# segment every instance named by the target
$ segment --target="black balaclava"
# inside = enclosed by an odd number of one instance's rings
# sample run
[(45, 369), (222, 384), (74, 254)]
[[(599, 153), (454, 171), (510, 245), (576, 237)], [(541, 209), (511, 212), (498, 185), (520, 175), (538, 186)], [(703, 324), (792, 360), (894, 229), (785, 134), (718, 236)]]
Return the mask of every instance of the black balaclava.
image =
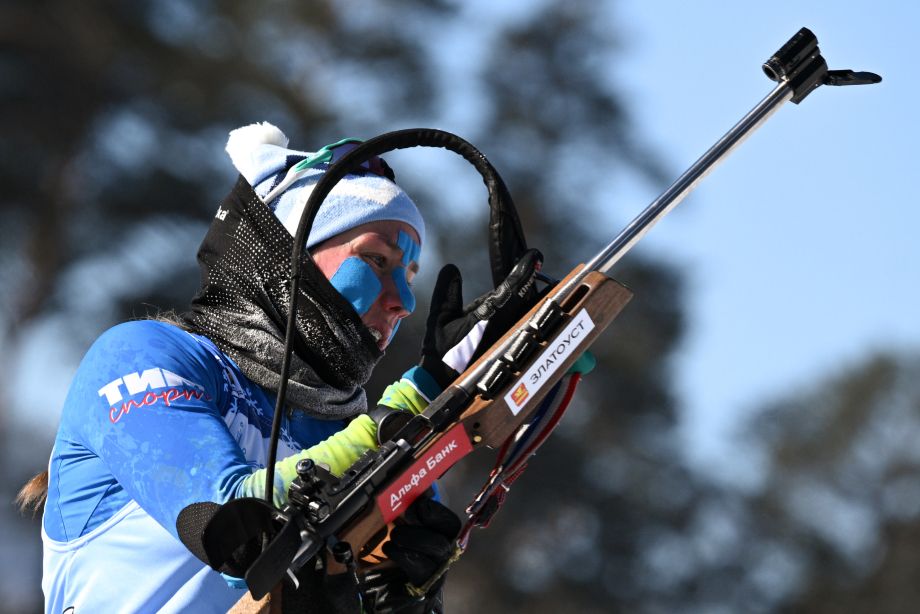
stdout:
[[(202, 285), (192, 302), (191, 310), (181, 316), (194, 330), (210, 338), (224, 352), (231, 357), (250, 380), (274, 392), (278, 391), (290, 297), (292, 236), (242, 176), (221, 205), (197, 253), (202, 275)], [(366, 399), (363, 387), (382, 354), (374, 339), (350, 304), (339, 293), (310, 259), (304, 256), (294, 344), (287, 399), (289, 405), (319, 419), (342, 419), (366, 411)]]

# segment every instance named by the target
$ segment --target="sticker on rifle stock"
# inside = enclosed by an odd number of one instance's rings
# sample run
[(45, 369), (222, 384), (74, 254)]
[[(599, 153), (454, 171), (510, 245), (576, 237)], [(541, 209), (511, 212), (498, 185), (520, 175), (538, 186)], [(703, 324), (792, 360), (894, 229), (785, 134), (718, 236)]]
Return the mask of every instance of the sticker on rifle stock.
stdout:
[(408, 506), (455, 463), (472, 451), (472, 445), (463, 424), (457, 424), (448, 431), (416, 461), (383, 492), (377, 496), (376, 502), (383, 516), (384, 522), (388, 523), (404, 513)]
[(513, 384), (504, 398), (513, 415), (517, 415), (531, 396), (537, 393), (562, 364), (587, 338), (588, 334), (595, 326), (587, 311), (583, 309), (572, 318), (572, 319), (559, 335), (554, 338), (549, 345), (517, 382)]

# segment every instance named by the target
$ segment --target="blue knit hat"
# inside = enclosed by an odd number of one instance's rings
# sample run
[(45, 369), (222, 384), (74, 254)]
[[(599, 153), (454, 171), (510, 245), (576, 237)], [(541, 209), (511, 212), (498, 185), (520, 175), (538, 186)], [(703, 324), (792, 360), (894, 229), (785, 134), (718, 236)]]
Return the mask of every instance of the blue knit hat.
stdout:
[[(331, 162), (359, 141), (347, 139), (325, 147), (317, 152), (307, 152), (287, 149), (288, 139), (278, 128), (266, 122), (241, 127), (231, 132), (226, 147), (235, 167), (276, 215), (291, 234), (295, 234), (302, 213), (312, 190)], [(369, 172), (365, 174), (349, 174), (339, 181), (326, 197), (317, 214), (305, 247), (310, 248), (336, 235), (363, 224), (376, 221), (398, 221), (406, 223), (418, 233), (421, 245), (425, 240), (425, 228), (423, 219), (415, 204), (402, 189), (386, 177)]]

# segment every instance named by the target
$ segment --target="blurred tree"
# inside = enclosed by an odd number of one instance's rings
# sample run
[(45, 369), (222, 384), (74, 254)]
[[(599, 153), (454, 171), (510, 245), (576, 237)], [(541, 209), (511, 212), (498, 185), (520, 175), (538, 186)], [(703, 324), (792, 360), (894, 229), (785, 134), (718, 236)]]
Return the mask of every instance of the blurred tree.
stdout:
[[(144, 315), (145, 306), (183, 309), (197, 285), (194, 253), (215, 203), (232, 184), (233, 170), (222, 150), (229, 129), (263, 119), (283, 127), (295, 146), (309, 147), (350, 135), (365, 137), (407, 125), (432, 125), (455, 130), (483, 150), (502, 172), (521, 211), (530, 243), (546, 252), (547, 271), (560, 276), (603, 244), (634, 211), (612, 213), (598, 224), (597, 208), (622, 173), (637, 173), (663, 187), (666, 174), (634, 133), (612, 69), (619, 51), (613, 4), (541, 3), (516, 9), (406, 0), (379, 5), (346, 2), (277, 0), (265, 3), (195, 1), (17, 0), (0, 4), (0, 186), (5, 223), (0, 231), (0, 278), (5, 284), (2, 331), (9, 361), (19, 358), (38, 329), (52, 321), (61, 338), (43, 355), (62, 354), (71, 365), (100, 331), (121, 318)], [(475, 535), (471, 551), (452, 574), (448, 596), (457, 611), (559, 610), (608, 611), (674, 603), (691, 573), (675, 536), (688, 521), (699, 496), (693, 477), (680, 464), (673, 433), (675, 403), (669, 388), (668, 358), (682, 330), (680, 280), (665, 265), (631, 256), (616, 275), (635, 288), (638, 297), (594, 350), (600, 361), (559, 431), (532, 464), (489, 533)], [(469, 297), (485, 285), (485, 194), (453, 186), (451, 176), (432, 183), (428, 156), (413, 154), (410, 162), (394, 164), (400, 180), (431, 214), (437, 259), (463, 262)], [(371, 384), (371, 395), (416, 360), (422, 318), (412, 319)], [(456, 504), (471, 495), (485, 475), (485, 458), (453, 470), (447, 484)], [(45, 462), (39, 454), (31, 462), (36, 470)]]
[[(2, 250), (23, 256), (18, 260), (4, 259), (3, 279), (12, 281), (4, 330), (11, 335), (47, 311), (110, 321), (124, 315), (124, 307), (154, 297), (160, 305), (183, 305), (196, 284), (196, 264), (187, 257), (189, 244), (200, 236), (213, 204), (224, 192), (233, 172), (221, 150), (229, 128), (264, 119), (285, 127), (295, 144), (337, 140), (352, 108), (398, 109), (407, 114), (425, 113), (432, 83), (414, 32), (392, 18), (382, 21), (355, 18), (354, 11), (325, 2), (276, 2), (259, 9), (247, 2), (169, 1), (126, 2), (99, 0), (74, 5), (63, 1), (5, 2), (0, 9), (0, 33), (5, 59), (0, 126), (4, 134), (0, 172), (5, 220)], [(439, 18), (445, 10), (437, 3), (405, 1), (401, 5), (419, 20)], [(76, 287), (90, 291), (91, 296), (74, 302)], [(178, 252), (181, 256), (163, 264), (162, 255)], [(82, 332), (95, 337), (96, 326), (81, 326)], [(97, 295), (100, 277), (109, 282)], [(144, 250), (144, 258), (130, 257)]]
[(737, 552), (734, 569), (722, 567), (727, 582), (748, 588), (750, 602), (762, 604), (764, 612), (789, 609), (798, 612), (914, 612), (918, 594), (915, 579), (920, 570), (920, 458), (917, 443), (920, 437), (920, 355), (882, 354), (869, 358), (801, 392), (765, 407), (748, 429), (753, 449), (767, 460), (768, 471), (761, 490), (747, 500), (743, 523), (736, 523), (741, 532), (750, 536), (747, 549)]

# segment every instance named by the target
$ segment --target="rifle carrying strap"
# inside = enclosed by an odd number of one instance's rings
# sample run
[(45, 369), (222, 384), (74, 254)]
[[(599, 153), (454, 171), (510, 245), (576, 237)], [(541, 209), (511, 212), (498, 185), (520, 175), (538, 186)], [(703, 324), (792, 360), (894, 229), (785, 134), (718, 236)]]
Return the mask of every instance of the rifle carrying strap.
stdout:
[(494, 466), (486, 483), (466, 509), (468, 517), (456, 539), (452, 556), (424, 585), (417, 587), (410, 584), (407, 588), (411, 594), (418, 596), (426, 595), (430, 589), (465, 552), (473, 528), (486, 528), (505, 501), (512, 483), (522, 475), (529, 459), (544, 442), (554, 429), (569, 406), (581, 377), (580, 373), (574, 372), (564, 376), (546, 396), (530, 421), (507, 439), (499, 452)]
[(569, 406), (581, 377), (579, 373), (571, 373), (563, 377), (547, 395), (531, 420), (517, 433), (508, 438), (497, 455), (496, 463), (490, 474), (489, 479), (467, 508), (468, 519), (457, 540), (459, 545), (465, 550), (473, 527), (486, 528), (494, 515), (504, 502), (512, 483), (522, 475), (527, 466), (527, 461), (545, 441), (555, 428)]

